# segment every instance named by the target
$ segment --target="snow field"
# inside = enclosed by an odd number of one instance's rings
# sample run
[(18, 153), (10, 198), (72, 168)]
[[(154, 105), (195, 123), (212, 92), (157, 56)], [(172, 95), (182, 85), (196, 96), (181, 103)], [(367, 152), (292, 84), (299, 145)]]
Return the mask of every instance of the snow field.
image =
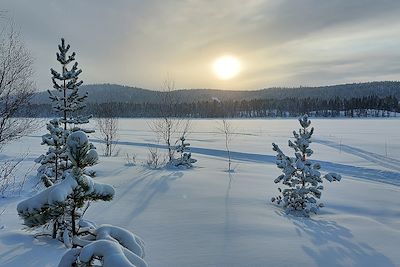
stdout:
[[(340, 183), (324, 183), (325, 189), (322, 193), (322, 201), (327, 206), (320, 210), (320, 214), (307, 219), (285, 215), (280, 208), (269, 202), (270, 197), (278, 195), (277, 185), (272, 182), (281, 173), (274, 163), (274, 154), (270, 143), (275, 142), (286, 152), (290, 152), (287, 142), (292, 130), (298, 128), (297, 120), (232, 120), (236, 130), (232, 143), (234, 174), (225, 173), (227, 166), (222, 135), (216, 132), (216, 120), (194, 120), (192, 132), (187, 139), (191, 144), (193, 157), (199, 160), (192, 170), (152, 170), (142, 164), (146, 159), (148, 146), (157, 146), (154, 134), (149, 131), (145, 120), (124, 120), (120, 120), (119, 155), (111, 158), (100, 157), (100, 164), (93, 166), (98, 175), (95, 180), (113, 185), (116, 191), (114, 201), (93, 203), (84, 217), (99, 224), (111, 224), (125, 228), (141, 236), (145, 242), (146, 262), (151, 266), (292, 266), (296, 264), (300, 266), (400, 266), (400, 256), (397, 249), (400, 244), (400, 180), (400, 173), (398, 161), (400, 157), (400, 121), (396, 119), (386, 120), (313, 120), (315, 142), (310, 145), (315, 153), (310, 159), (321, 161), (322, 172), (335, 171), (344, 176)], [(56, 266), (65, 251), (62, 244), (45, 238), (33, 239), (32, 234), (20, 230), (22, 221), (17, 217), (16, 204), (33, 193), (28, 189), (35, 183), (31, 178), (26, 185), (21, 197), (10, 197), (0, 200), (0, 211), (6, 208), (0, 219), (0, 266)], [(4, 156), (14, 156), (29, 148), (30, 154), (22, 169), (29, 168), (34, 158), (47, 149), (40, 145), (40, 132), (11, 145), (4, 151)], [(125, 163), (125, 154), (137, 154), (137, 165), (128, 167)], [(101, 143), (94, 142), (101, 154)], [(376, 182), (387, 178), (388, 183)], [(91, 141), (97, 141), (93, 133)], [(385, 142), (390, 145), (385, 151)]]

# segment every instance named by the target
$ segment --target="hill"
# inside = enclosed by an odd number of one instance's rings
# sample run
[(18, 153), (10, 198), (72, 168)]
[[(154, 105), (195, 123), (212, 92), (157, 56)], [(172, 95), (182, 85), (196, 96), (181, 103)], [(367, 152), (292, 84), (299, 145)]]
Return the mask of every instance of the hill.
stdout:
[[(180, 102), (189, 103), (200, 101), (210, 101), (217, 99), (224, 101), (236, 101), (258, 99), (308, 98), (308, 97), (328, 100), (337, 97), (346, 99), (376, 95), (380, 97), (393, 96), (400, 98), (400, 82), (394, 81), (359, 83), (312, 87), (282, 88), (278, 87), (249, 91), (239, 91), (211, 89), (182, 89), (173, 91), (173, 93)], [(159, 103), (162, 92), (140, 88), (111, 84), (93, 84), (81, 86), (82, 90), (89, 93), (88, 103), (101, 103), (112, 102), (135, 103)], [(36, 94), (32, 103), (39, 104), (48, 103), (48, 93), (44, 91)]]

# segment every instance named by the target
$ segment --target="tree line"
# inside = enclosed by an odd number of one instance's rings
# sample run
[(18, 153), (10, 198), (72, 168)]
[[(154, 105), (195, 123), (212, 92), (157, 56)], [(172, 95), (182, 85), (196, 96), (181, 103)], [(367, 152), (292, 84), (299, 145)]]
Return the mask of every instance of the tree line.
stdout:
[[(375, 95), (366, 97), (345, 99), (337, 97), (329, 100), (311, 97), (302, 99), (296, 98), (272, 99), (260, 99), (236, 101), (220, 101), (216, 100), (208, 101), (201, 101), (189, 103), (173, 103), (174, 117), (208, 118), (216, 118), (220, 117), (241, 118), (274, 117), (288, 117), (297, 116), (307, 113), (314, 116), (321, 117), (337, 117), (341, 116), (350, 117), (386, 117), (391, 116), (391, 112), (400, 112), (399, 100), (394, 96), (379, 97)], [(128, 118), (149, 117), (162, 117), (162, 112), (165, 108), (162, 103), (128, 103), (113, 102), (111, 103), (87, 103), (86, 112), (91, 113), (98, 117), (124, 117)], [(50, 104), (31, 104), (29, 108), (19, 113), (19, 116), (27, 116), (46, 117), (53, 116), (54, 112)]]

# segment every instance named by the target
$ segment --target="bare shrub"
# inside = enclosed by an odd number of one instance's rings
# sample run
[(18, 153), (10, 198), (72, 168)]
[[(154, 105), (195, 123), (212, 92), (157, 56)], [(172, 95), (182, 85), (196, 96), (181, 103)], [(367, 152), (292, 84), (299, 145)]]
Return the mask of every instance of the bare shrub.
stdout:
[[(33, 80), (33, 60), (29, 52), (22, 41), (20, 34), (16, 31), (13, 21), (0, 16), (0, 23), (1, 27), (0, 34), (0, 150), (9, 142), (20, 138), (31, 132), (38, 127), (35, 118), (17, 118), (21, 114), (29, 114), (29, 102), (35, 91)], [(16, 173), (20, 165), (28, 154), (24, 154), (21, 158), (5, 160), (0, 165), (0, 196), (12, 195), (16, 193), (20, 193), (25, 182), (28, 173), (22, 176), (22, 179), (17, 179)]]
[(9, 19), (0, 19), (0, 25), (3, 24), (0, 33), (0, 150), (6, 143), (17, 139), (29, 133), (37, 126), (34, 118), (18, 118), (18, 114), (29, 112), (28, 105), (35, 91), (33, 80), (33, 60), (29, 52), (22, 41), (20, 35), (14, 28), (14, 24)]
[(18, 173), (19, 167), (22, 163), (27, 157), (29, 153), (26, 153), (19, 158), (13, 159), (8, 159), (4, 161), (0, 164), (0, 196), (4, 197), (9, 196), (19, 195), (21, 192), (28, 176), (28, 174), (34, 169), (35, 165), (30, 168), (24, 173)]
[(157, 169), (161, 167), (161, 166), (165, 164), (165, 158), (164, 160), (159, 152), (158, 148), (153, 148), (149, 147), (148, 150), (149, 152), (148, 157), (146, 162), (147, 166), (153, 169)]
[(175, 87), (175, 82), (170, 79), (166, 79), (163, 84), (163, 90), (159, 93), (160, 105), (160, 111), (161, 117), (152, 121), (148, 124), (150, 128), (157, 136), (158, 140), (162, 140), (166, 146), (167, 150), (168, 162), (172, 162), (174, 159), (175, 148), (173, 140), (177, 140), (181, 136), (189, 131), (191, 124), (189, 119), (184, 119), (177, 117), (176, 109), (178, 102), (174, 93)]
[(130, 155), (129, 153), (126, 153), (126, 165), (129, 166), (135, 166), (136, 164), (136, 159), (137, 155), (135, 154)]
[(117, 116), (115, 111), (112, 106), (107, 103), (106, 105), (102, 105), (100, 109), (96, 111), (96, 124), (98, 129), (98, 133), (100, 137), (100, 139), (104, 142), (105, 146), (104, 151), (104, 156), (112, 156), (115, 148), (118, 137), (119, 125), (119, 119)]
[(116, 146), (116, 142), (118, 137), (118, 118), (114, 117), (107, 117), (105, 118), (96, 118), (97, 127), (99, 131), (98, 131), (102, 140), (103, 140), (105, 145), (104, 152), (104, 156), (112, 156), (114, 150)]

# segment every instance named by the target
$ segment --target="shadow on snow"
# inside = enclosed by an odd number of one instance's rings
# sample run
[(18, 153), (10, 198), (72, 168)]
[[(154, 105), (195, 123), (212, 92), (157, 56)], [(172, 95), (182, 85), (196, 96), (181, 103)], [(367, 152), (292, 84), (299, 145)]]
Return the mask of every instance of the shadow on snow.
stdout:
[[(323, 170), (327, 172), (336, 172), (344, 176), (350, 176), (356, 178), (367, 180), (380, 182), (395, 185), (400, 185), (400, 172), (389, 171), (360, 167), (337, 163), (333, 163), (331, 162), (314, 160), (313, 162), (321, 164)], [(246, 162), (275, 164), (276, 157), (272, 155), (268, 155), (260, 154), (231, 151), (231, 157), (233, 160)], [(216, 157), (223, 158), (227, 158), (227, 154), (226, 150), (191, 147), (191, 152), (193, 153)], [(165, 145), (156, 144), (125, 141), (118, 141), (117, 143), (121, 145), (127, 145), (143, 147), (166, 149)], [(90, 140), (93, 142), (102, 142), (98, 140)]]
[(333, 221), (312, 219), (313, 218), (307, 218), (297, 217), (280, 213), (281, 216), (285, 217), (292, 222), (295, 227), (296, 234), (300, 237), (308, 238), (312, 245), (303, 244), (302, 247), (303, 251), (310, 257), (311, 257), (318, 266), (352, 266), (356, 267), (377, 266), (394, 267), (395, 265), (390, 259), (383, 254), (377, 251), (372, 247), (364, 243), (356, 242), (353, 235), (350, 230)]

